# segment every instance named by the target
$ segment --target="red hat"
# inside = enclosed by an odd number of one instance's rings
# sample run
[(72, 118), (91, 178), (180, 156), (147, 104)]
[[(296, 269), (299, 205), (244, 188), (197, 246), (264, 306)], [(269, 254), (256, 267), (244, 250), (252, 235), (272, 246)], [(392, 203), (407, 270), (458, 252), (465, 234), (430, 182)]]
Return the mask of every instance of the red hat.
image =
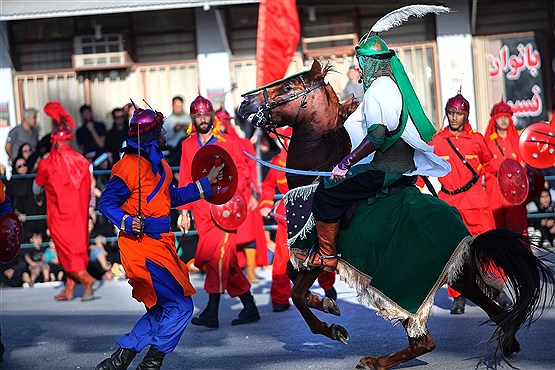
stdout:
[(507, 115), (512, 116), (514, 112), (513, 111), (511, 107), (501, 98), (501, 101), (493, 105), (490, 115), (493, 119), (494, 116), (498, 116)]
[(457, 95), (449, 99), (445, 107), (445, 111), (450, 110), (460, 111), (466, 113), (467, 117), (469, 113), (470, 103), (465, 99), (459, 91)]
[(190, 115), (203, 114), (210, 114), (214, 113), (214, 109), (212, 103), (207, 99), (203, 97), (199, 94), (197, 98), (191, 103), (190, 108)]
[(163, 114), (159, 112), (155, 111), (151, 109), (143, 109), (138, 107), (133, 103), (135, 107), (133, 114), (129, 122), (129, 126), (128, 137), (131, 138), (137, 137), (138, 134), (142, 136), (143, 135), (154, 130), (159, 127), (163, 126)]
[(70, 114), (64, 109), (61, 103), (56, 101), (53, 101), (46, 104), (43, 109), (45, 113), (53, 119), (57, 126), (52, 130), (50, 138), (51, 142), (55, 142), (65, 140), (71, 140), (73, 136), (74, 121)]

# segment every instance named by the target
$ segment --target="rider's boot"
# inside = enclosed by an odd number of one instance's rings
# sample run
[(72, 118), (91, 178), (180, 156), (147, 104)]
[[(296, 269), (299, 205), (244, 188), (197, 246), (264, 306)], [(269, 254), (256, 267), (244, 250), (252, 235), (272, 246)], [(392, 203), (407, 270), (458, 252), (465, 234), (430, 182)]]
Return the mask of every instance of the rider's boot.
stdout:
[(254, 298), (249, 290), (245, 293), (239, 296), (240, 299), (244, 307), (240, 312), (237, 318), (232, 321), (231, 325), (240, 325), (249, 323), (254, 322), (260, 320), (259, 312), (255, 303)]
[(340, 224), (339, 222), (331, 223), (327, 223), (320, 221), (316, 221), (316, 229), (319, 241), (319, 251), (310, 255), (308, 258), (308, 266), (322, 267), (325, 271), (335, 271), (338, 261), (336, 240), (339, 230)]
[(219, 328), (218, 312), (221, 294), (219, 293), (210, 293), (208, 302), (207, 306), (203, 312), (199, 316), (192, 319), (191, 322), (193, 325), (204, 326), (211, 328)]
[(127, 369), (137, 354), (137, 352), (120, 347), (108, 358), (107, 358), (95, 366), (95, 370), (123, 370)]

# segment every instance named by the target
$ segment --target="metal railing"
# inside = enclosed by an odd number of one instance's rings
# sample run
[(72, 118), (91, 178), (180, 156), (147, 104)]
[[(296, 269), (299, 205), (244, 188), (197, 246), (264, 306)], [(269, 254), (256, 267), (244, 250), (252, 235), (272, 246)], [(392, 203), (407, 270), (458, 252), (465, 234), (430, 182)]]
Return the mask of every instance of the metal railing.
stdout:
[[(26, 215), (26, 221), (46, 220), (46, 215), (40, 214), (36, 215)], [(10, 181), (12, 179), (35, 178), (37, 174), (15, 174), (11, 176)], [(112, 170), (96, 170), (92, 172), (94, 176), (111, 174)], [(174, 234), (176, 238), (177, 242), (183, 234), (180, 230), (171, 230)], [(268, 231), (274, 231), (277, 229), (277, 225), (265, 225), (264, 229)], [(116, 234), (115, 236), (106, 236), (106, 242), (116, 242), (118, 238)], [(198, 236), (198, 233), (195, 229), (191, 229), (186, 235), (188, 237)], [(22, 249), (28, 248), (32, 248), (35, 246), (31, 243), (23, 243), (21, 246)], [(174, 166), (176, 167), (171, 167), (172, 171), (175, 172), (179, 171), (179, 166)], [(42, 242), (41, 246), (45, 247), (49, 246), (50, 242)], [(281, 194), (277, 194), (275, 198), (276, 201), (280, 199), (283, 196)], [(95, 238), (90, 238), (89, 243), (94, 244), (95, 242)], [(0, 180), (4, 181), (6, 180), (6, 176), (0, 176)], [(98, 215), (103, 216), (99, 211), (95, 211), (95, 214)], [(170, 209), (175, 211), (175, 207)]]

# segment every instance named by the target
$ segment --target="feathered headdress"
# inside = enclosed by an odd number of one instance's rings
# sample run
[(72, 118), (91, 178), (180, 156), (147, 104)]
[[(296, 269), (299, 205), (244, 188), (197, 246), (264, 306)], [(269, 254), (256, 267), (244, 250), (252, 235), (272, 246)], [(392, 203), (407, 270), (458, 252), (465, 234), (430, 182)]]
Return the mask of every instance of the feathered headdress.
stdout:
[(64, 108), (60, 102), (56, 101), (52, 101), (47, 103), (44, 107), (44, 112), (54, 120), (58, 125), (62, 124), (66, 124), (69, 128), (73, 129), (75, 125), (72, 117)]
[(377, 33), (386, 31), (401, 25), (403, 22), (407, 21), (410, 16), (421, 17), (427, 14), (432, 13), (437, 14), (450, 12), (450, 8), (442, 6), (426, 5), (416, 4), (418, 5), (409, 5), (395, 10), (387, 14), (381, 18), (374, 24), (370, 30), (361, 41), (360, 44), (364, 43), (369, 36), (371, 32)]

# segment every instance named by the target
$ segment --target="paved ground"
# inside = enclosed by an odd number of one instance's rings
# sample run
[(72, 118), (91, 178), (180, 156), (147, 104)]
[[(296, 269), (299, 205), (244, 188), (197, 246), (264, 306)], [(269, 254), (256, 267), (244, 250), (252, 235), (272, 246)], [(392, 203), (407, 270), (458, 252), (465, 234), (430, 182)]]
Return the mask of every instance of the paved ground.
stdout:
[[(165, 358), (164, 369), (353, 369), (361, 357), (369, 355), (382, 355), (406, 347), (406, 338), (401, 327), (392, 327), (390, 323), (376, 316), (375, 311), (356, 304), (356, 294), (341, 282), (336, 284), (339, 294), (338, 301), (342, 311), (341, 317), (319, 315), (322, 319), (342, 325), (350, 331), (351, 343), (347, 345), (311, 334), (300, 315), (294, 308), (282, 313), (272, 313), (269, 300), (270, 271), (258, 271), (263, 281), (252, 288), (263, 318), (259, 323), (230, 327), (231, 320), (236, 317), (241, 307), (239, 300), (224, 296), (220, 308), (220, 328), (215, 330), (190, 325), (186, 330), (175, 352)], [(8, 288), (0, 291), (0, 322), (7, 351), (1, 369), (19, 370), (90, 369), (114, 350), (115, 340), (124, 332), (129, 331), (144, 310), (143, 306), (130, 298), (130, 286), (124, 281), (108, 281), (97, 291), (97, 300), (83, 303), (77, 299), (71, 302), (55, 302), (52, 298), (61, 288), (58, 284), (39, 286), (30, 289)], [(466, 314), (455, 316), (449, 314), (450, 302), (443, 288), (437, 295), (435, 308), (428, 325), (438, 345), (436, 350), (397, 368), (440, 369), (474, 369), (485, 352), (483, 343), (493, 331), (490, 326), (480, 325), (487, 317), (478, 307), (468, 305)], [(522, 369), (555, 369), (555, 310), (551, 309), (529, 329), (523, 329), (519, 334), (523, 352), (514, 357), (514, 365)], [(197, 311), (205, 307), (207, 296), (201, 289), (203, 280), (201, 275), (192, 275), (192, 280), (199, 292), (194, 298)], [(487, 369), (484, 364), (477, 369)], [(315, 292), (324, 293), (318, 287)], [(506, 364), (499, 367), (508, 369)]]

